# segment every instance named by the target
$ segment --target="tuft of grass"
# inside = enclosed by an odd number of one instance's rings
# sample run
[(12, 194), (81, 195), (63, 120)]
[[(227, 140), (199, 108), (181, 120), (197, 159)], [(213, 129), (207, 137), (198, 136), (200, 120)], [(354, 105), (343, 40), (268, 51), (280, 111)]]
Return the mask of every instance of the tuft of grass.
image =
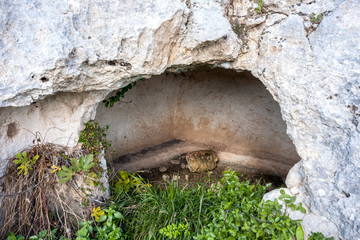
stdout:
[[(125, 220), (127, 228), (126, 231), (129, 235), (129, 239), (168, 239), (167, 237), (159, 233), (159, 230), (173, 224), (187, 224), (189, 233), (200, 232), (205, 221), (209, 220), (210, 213), (213, 207), (209, 202), (207, 198), (207, 188), (200, 184), (196, 187), (187, 188), (186, 186), (181, 187), (177, 181), (172, 181), (167, 183), (164, 189), (160, 188), (149, 188), (140, 194), (130, 194), (124, 193), (120, 194), (116, 200), (120, 208), (125, 209)], [(180, 239), (192, 239), (189, 234)]]

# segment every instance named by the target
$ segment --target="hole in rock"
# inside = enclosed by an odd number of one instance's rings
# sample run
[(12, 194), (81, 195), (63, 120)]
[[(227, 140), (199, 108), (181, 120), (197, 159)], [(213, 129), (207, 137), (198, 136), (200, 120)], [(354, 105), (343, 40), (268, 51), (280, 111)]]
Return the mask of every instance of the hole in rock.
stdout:
[(107, 108), (100, 104), (97, 110), (96, 120), (103, 126), (110, 125), (107, 137), (112, 141), (113, 161), (116, 169), (132, 172), (143, 170), (152, 177), (160, 179), (168, 174), (176, 172), (181, 174), (187, 168), (182, 168), (186, 163), (184, 155), (193, 151), (210, 149), (215, 151), (219, 158), (218, 167), (213, 171), (223, 171), (229, 167), (244, 174), (278, 177), (280, 183), (294, 164), (300, 160), (292, 141), (286, 133), (286, 125), (282, 118), (279, 105), (273, 98), (262, 83), (248, 72), (237, 73), (233, 70), (201, 68), (199, 69), (178, 74), (168, 73), (152, 77), (144, 82), (140, 81), (136, 87), (127, 92), (122, 102), (115, 103), (114, 108)]
[(19, 131), (18, 124), (13, 122), (13, 123), (8, 124), (7, 129), (7, 135), (9, 138), (13, 138)]
[(43, 82), (48, 82), (49, 81), (48, 78), (44, 77), (43, 76), (40, 80)]
[(108, 61), (108, 65), (113, 66), (117, 65), (116, 64), (116, 62), (114, 61)]

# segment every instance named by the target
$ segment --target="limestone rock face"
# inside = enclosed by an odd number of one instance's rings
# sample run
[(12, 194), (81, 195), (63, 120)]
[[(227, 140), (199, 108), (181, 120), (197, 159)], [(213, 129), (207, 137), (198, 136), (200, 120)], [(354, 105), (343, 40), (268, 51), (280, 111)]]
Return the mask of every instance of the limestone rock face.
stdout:
[[(0, 2), (0, 141), (2, 145), (0, 157), (2, 162), (31, 144), (34, 132), (39, 132), (48, 141), (74, 146), (83, 123), (94, 117), (97, 104), (105, 98), (106, 94), (135, 80), (160, 74), (166, 70), (176, 72), (203, 64), (233, 69), (238, 71), (247, 70), (262, 81), (281, 107), (282, 115), (287, 124), (287, 133), (292, 139), (302, 160), (290, 171), (287, 180), (289, 190), (303, 199), (309, 199), (309, 214), (304, 219), (304, 228), (323, 219), (334, 224), (320, 225), (325, 233), (338, 233), (337, 239), (360, 239), (360, 147), (360, 128), (359, 124), (360, 108), (360, 14), (360, 6), (357, 0), (294, 0), (288, 1), (266, 0), (260, 10), (255, 0), (214, 0), (166, 1), (162, 0), (146, 1), (134, 0), (97, 2), (88, 0), (68, 1), (12, 0)], [(315, 19), (313, 13), (323, 17)]]
[(186, 155), (186, 159), (188, 164), (188, 167), (191, 172), (201, 172), (213, 170), (216, 166), (219, 159), (215, 152), (212, 150), (201, 150), (199, 151), (191, 152)]

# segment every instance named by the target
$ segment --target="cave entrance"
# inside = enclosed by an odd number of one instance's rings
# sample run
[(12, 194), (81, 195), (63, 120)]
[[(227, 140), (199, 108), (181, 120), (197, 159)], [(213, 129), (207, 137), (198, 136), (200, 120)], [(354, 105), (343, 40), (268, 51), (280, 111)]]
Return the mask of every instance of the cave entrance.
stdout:
[(231, 70), (203, 68), (180, 73), (165, 73), (158, 76), (154, 76), (143, 82), (139, 82), (137, 86), (128, 92), (122, 102), (115, 104), (113, 108), (105, 108), (101, 103), (97, 110), (96, 120), (103, 126), (110, 125), (108, 137), (113, 143), (112, 149), (115, 153), (114, 163), (116, 168), (132, 172), (156, 167), (178, 158), (183, 154), (193, 151), (207, 149), (212, 149), (218, 154), (219, 160), (218, 166), (233, 166), (263, 173), (282, 177), (286, 176), (291, 167), (300, 160), (292, 141), (286, 133), (286, 125), (281, 116), (280, 107), (261, 82), (248, 72), (239, 73)]

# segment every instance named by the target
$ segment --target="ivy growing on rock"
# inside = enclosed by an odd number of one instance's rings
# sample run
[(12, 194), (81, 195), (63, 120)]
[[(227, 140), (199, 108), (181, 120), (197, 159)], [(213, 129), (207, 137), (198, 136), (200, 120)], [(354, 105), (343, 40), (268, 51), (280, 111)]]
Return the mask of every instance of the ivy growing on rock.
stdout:
[[(105, 107), (113, 107), (114, 105), (114, 103), (118, 102), (123, 98), (125, 97), (125, 93), (127, 92), (137, 85), (137, 81), (130, 83), (124, 87), (117, 91), (115, 95), (110, 97), (107, 99), (103, 100)], [(142, 78), (139, 80), (143, 81), (146, 79)]]

